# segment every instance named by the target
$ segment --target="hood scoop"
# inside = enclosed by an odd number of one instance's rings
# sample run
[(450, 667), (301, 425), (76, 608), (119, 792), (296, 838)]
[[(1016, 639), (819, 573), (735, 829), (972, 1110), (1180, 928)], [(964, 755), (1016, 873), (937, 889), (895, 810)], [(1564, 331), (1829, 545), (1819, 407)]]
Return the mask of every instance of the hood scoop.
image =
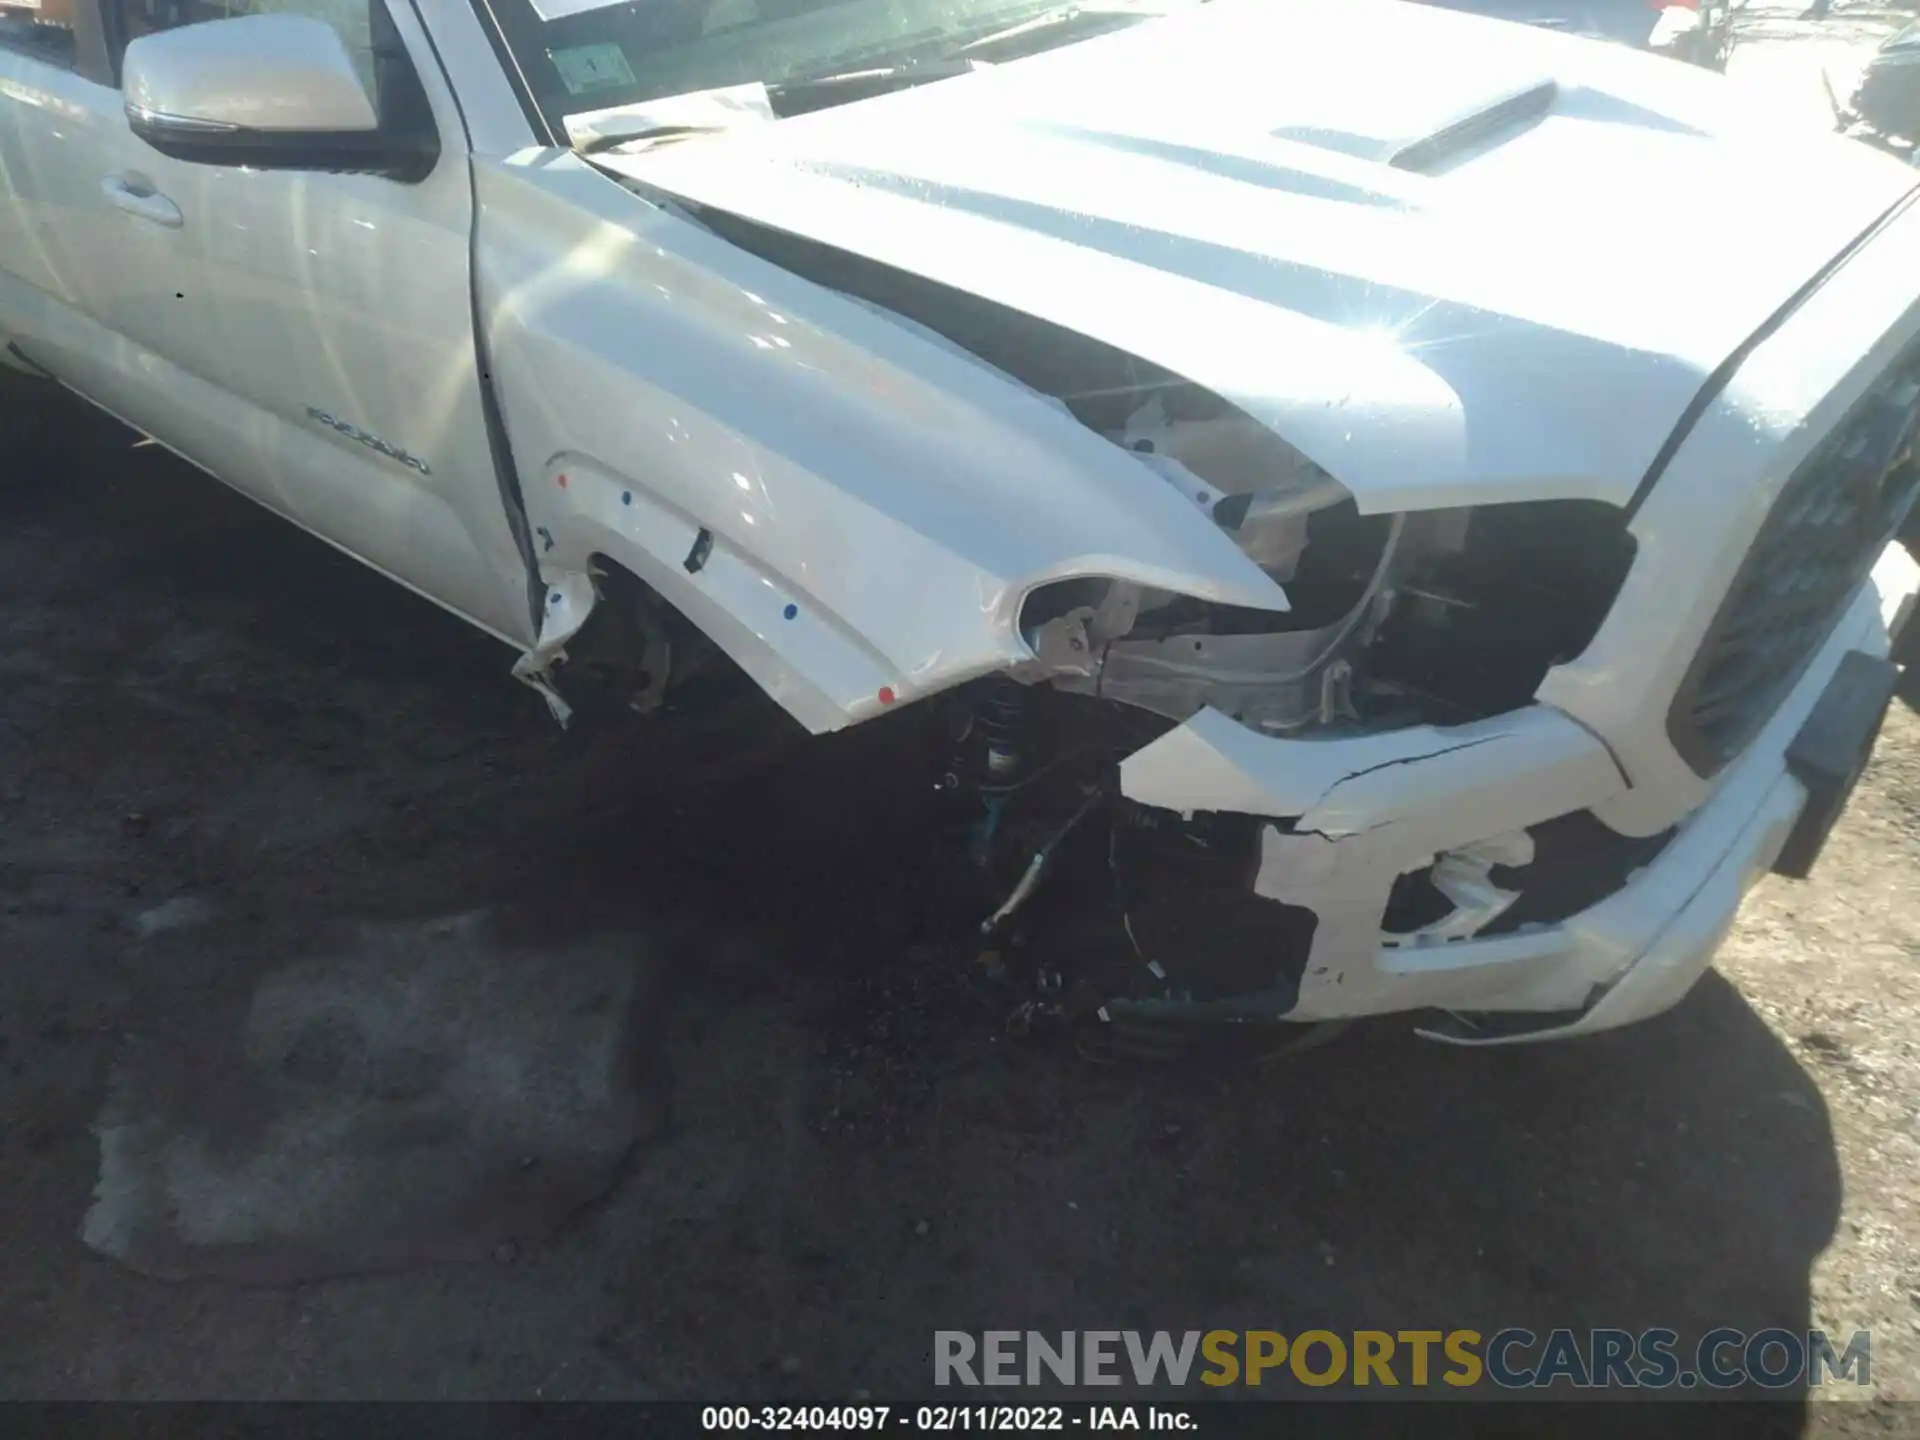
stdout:
[(1432, 175), (1476, 150), (1506, 138), (1543, 120), (1553, 110), (1560, 93), (1558, 84), (1550, 78), (1518, 92), (1494, 104), (1477, 109), (1450, 122), (1426, 136), (1399, 147), (1388, 159), (1388, 164), (1399, 170)]

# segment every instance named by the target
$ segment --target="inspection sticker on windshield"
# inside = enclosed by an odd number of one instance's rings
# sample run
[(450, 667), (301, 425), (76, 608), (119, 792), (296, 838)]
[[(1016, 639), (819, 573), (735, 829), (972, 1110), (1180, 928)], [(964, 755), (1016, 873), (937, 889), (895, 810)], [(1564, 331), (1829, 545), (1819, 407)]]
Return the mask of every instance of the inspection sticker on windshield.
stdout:
[(635, 77), (621, 48), (615, 43), (595, 43), (548, 51), (549, 55), (569, 94), (577, 96), (591, 90), (633, 85)]

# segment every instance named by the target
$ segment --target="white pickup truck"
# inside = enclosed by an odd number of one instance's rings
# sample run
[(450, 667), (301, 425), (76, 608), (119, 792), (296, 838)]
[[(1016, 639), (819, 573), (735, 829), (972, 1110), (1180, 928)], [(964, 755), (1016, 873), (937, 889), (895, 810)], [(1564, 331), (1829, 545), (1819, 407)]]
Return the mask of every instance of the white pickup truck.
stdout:
[(1778, 122), (1713, 74), (1622, 48), (1391, 0), (139, 0), (73, 0), (55, 33), (17, 8), (0, 28), (0, 354), (69, 387), (266, 506), (502, 639), (564, 722), (587, 668), (643, 715), (704, 665), (743, 672), (807, 730), (825, 733), (921, 704), (946, 714), (955, 746), (928, 771), (979, 811), (962, 864), (1011, 880), (985, 931), (1014, 923), (1070, 851), (1108, 870), (1123, 952), (1096, 994), (1102, 1016), (1320, 1021), (1406, 1010), (1434, 1037), (1484, 1044), (1592, 1032), (1664, 1010), (1699, 977), (1757, 875), (1806, 872), (1879, 732), (1920, 573), (1896, 538), (1913, 503), (1920, 353), (1920, 216), (1914, 172), (1862, 146)]

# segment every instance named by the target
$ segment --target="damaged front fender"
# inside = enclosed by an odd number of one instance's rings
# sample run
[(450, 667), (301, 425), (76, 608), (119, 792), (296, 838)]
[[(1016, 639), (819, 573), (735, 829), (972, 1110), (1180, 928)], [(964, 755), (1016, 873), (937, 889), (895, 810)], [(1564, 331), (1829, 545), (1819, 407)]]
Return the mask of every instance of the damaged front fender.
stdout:
[[(726, 242), (670, 206), (651, 202), (572, 156), (529, 164), (491, 161), (475, 169), (476, 194), (489, 219), (475, 268), (480, 308), (543, 579), (585, 576), (603, 560), (636, 575), (812, 732), (830, 731), (1033, 658), (1015, 626), (1024, 597), (1038, 587), (1087, 575), (1261, 611), (1286, 609), (1287, 596), (1202, 506), (1054, 401), (935, 336)], [(522, 669), (544, 672), (546, 636)]]
[(597, 594), (591, 575), (582, 571), (559, 575), (547, 586), (537, 643), (514, 663), (512, 674), (542, 696), (558, 724), (566, 728), (572, 718), (572, 708), (554, 683), (554, 668), (566, 660), (568, 644), (579, 634), (596, 606)]

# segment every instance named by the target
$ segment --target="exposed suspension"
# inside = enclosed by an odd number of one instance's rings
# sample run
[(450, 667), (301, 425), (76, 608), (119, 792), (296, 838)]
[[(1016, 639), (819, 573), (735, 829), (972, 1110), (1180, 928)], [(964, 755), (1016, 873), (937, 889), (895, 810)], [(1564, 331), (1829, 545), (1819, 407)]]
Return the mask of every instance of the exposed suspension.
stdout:
[(972, 831), (968, 857), (977, 868), (989, 866), (1009, 799), (1027, 771), (1032, 698), (1028, 688), (1002, 675), (984, 683), (968, 736), (966, 766), (984, 811)]

